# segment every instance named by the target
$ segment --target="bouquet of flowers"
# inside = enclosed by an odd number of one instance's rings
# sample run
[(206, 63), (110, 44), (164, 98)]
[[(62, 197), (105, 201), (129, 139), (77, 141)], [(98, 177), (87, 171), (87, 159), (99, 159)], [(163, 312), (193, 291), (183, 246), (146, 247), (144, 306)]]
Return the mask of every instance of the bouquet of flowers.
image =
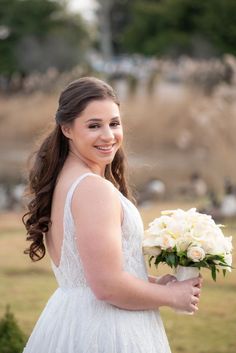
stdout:
[(143, 242), (143, 246), (144, 254), (149, 256), (149, 265), (151, 266), (152, 259), (157, 267), (159, 263), (165, 263), (171, 267), (178, 268), (182, 267), (187, 268), (191, 267), (199, 272), (200, 268), (204, 267), (211, 270), (212, 278), (216, 281), (216, 274), (221, 268), (225, 276), (226, 270), (231, 271), (232, 265), (232, 237), (225, 237), (222, 231), (223, 225), (217, 225), (214, 221), (211, 216), (197, 212), (195, 208), (184, 211), (180, 209), (168, 211), (163, 211), (161, 217), (155, 219), (150, 223), (145, 235)]

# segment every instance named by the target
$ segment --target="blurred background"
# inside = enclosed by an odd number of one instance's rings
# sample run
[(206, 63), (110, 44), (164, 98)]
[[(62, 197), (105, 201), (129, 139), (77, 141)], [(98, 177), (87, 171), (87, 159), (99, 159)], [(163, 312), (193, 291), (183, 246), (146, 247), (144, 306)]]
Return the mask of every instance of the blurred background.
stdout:
[[(215, 220), (226, 224), (226, 234), (236, 236), (236, 9), (235, 0), (49, 0), (0, 0), (0, 299), (0, 314), (4, 315), (6, 304), (10, 304), (25, 335), (29, 334), (39, 314), (56, 285), (51, 273), (47, 257), (39, 264), (32, 264), (22, 253), (25, 247), (25, 235), (21, 220), (24, 207), (22, 200), (27, 174), (27, 160), (42, 135), (48, 131), (54, 122), (54, 116), (60, 91), (69, 82), (82, 76), (92, 75), (104, 79), (114, 87), (121, 101), (121, 108), (126, 137), (126, 149), (130, 174), (129, 179), (143, 217), (145, 226), (165, 208), (185, 208), (194, 207), (213, 216)], [(234, 335), (236, 327), (236, 277), (234, 271), (224, 281), (221, 275), (218, 283), (212, 283), (207, 274), (201, 309), (196, 319), (177, 316), (168, 309), (162, 311), (173, 352), (220, 353), (236, 353), (236, 343)], [(203, 335), (200, 342), (197, 332)], [(1, 344), (1, 327), (0, 323), (0, 348)]]

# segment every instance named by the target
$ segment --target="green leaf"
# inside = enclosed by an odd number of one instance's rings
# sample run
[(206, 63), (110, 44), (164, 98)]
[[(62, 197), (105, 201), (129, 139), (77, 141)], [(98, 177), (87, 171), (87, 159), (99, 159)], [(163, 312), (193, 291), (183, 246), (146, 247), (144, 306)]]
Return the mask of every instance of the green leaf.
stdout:
[(170, 255), (169, 253), (169, 260), (172, 265), (175, 265), (175, 254), (171, 253)]
[(149, 267), (151, 267), (151, 263), (153, 258), (154, 258), (154, 256), (150, 256), (148, 261), (149, 265)]
[(212, 266), (211, 269), (211, 274), (214, 281), (216, 281), (216, 270), (215, 266)]
[(162, 258), (160, 256), (156, 257), (156, 258), (154, 263), (157, 268), (159, 264), (161, 261), (162, 263)]

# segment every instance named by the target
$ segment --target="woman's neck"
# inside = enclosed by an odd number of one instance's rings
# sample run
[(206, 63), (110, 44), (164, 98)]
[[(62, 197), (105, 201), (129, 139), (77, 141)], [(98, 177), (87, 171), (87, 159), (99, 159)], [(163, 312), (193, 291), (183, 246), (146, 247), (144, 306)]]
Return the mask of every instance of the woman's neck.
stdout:
[(74, 151), (70, 150), (68, 155), (68, 159), (70, 159), (70, 160), (80, 164), (83, 168), (90, 170), (90, 171), (103, 177), (104, 177), (105, 173), (105, 167), (103, 168), (100, 166), (90, 162), (91, 161), (86, 162), (88, 161), (83, 160), (83, 158), (75, 153)]

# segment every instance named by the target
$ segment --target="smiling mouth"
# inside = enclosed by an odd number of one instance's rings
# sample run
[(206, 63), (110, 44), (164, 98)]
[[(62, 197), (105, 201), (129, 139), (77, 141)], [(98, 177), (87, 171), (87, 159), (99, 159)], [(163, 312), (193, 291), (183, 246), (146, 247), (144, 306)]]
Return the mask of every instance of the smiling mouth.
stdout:
[(115, 145), (115, 143), (111, 144), (113, 145), (105, 146), (94, 146), (99, 150), (104, 151), (108, 151), (112, 149)]
[(113, 147), (114, 147), (115, 143), (114, 144), (107, 146), (95, 146), (95, 148), (99, 150), (104, 152), (108, 152), (112, 151)]

